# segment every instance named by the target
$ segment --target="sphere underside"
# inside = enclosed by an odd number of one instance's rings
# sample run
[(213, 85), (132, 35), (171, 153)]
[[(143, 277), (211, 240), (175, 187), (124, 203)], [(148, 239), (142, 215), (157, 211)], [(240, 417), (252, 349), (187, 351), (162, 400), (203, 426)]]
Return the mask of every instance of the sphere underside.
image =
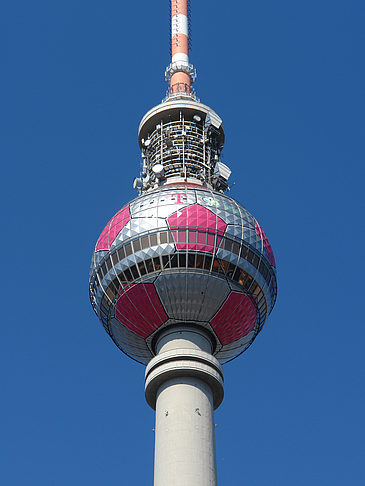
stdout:
[(275, 302), (276, 296), (275, 262), (269, 241), (255, 218), (231, 198), (205, 188), (170, 185), (137, 198), (121, 209), (108, 223), (97, 242), (90, 269), (90, 296), (92, 304), (105, 329), (120, 349), (135, 360), (147, 364), (154, 355), (154, 344), (157, 334), (166, 327), (181, 323), (193, 326), (202, 326), (210, 332), (214, 348), (213, 353), (221, 363), (229, 361), (249, 347), (262, 327)]

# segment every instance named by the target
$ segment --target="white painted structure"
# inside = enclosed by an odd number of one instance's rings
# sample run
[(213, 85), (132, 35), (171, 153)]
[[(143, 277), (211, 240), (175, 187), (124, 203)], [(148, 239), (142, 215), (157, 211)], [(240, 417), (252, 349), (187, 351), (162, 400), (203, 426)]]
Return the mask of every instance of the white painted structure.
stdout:
[(156, 357), (151, 360), (146, 369), (145, 393), (148, 404), (156, 410), (155, 445), (155, 473), (154, 486), (217, 486), (214, 428), (214, 409), (219, 406), (223, 398), (223, 374), (221, 365), (211, 354), (212, 344), (208, 334), (201, 328), (188, 328), (180, 326), (164, 330), (159, 336), (156, 343)]

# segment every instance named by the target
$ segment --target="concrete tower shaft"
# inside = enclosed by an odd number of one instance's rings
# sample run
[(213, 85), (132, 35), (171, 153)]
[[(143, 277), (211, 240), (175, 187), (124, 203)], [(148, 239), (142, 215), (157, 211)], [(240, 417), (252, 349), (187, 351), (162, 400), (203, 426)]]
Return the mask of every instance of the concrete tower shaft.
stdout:
[(201, 329), (182, 326), (177, 326), (163, 331), (157, 339), (156, 348), (157, 355), (146, 368), (145, 385), (146, 401), (156, 410), (155, 445), (155, 479), (154, 486), (216, 486), (217, 482), (215, 452), (214, 419), (213, 410), (218, 407), (223, 398), (223, 372), (220, 364), (212, 355), (212, 341), (208, 333)]

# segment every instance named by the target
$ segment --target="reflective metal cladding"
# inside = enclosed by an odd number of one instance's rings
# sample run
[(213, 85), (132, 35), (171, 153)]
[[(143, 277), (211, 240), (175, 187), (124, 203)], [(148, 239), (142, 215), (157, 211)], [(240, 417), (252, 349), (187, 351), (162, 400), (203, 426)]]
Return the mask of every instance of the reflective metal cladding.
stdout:
[(120, 349), (137, 361), (147, 364), (154, 355), (154, 338), (162, 329), (177, 323), (203, 327), (209, 331), (215, 344), (214, 354), (221, 363), (229, 361), (248, 348), (260, 331), (275, 302), (276, 294), (276, 277), (274, 256), (269, 242), (262, 228), (251, 214), (238, 203), (222, 193), (206, 187), (179, 182), (173, 185), (165, 184), (143, 194), (122, 208), (108, 223), (98, 239), (92, 261), (90, 275), (90, 295), (92, 304), (105, 329)]

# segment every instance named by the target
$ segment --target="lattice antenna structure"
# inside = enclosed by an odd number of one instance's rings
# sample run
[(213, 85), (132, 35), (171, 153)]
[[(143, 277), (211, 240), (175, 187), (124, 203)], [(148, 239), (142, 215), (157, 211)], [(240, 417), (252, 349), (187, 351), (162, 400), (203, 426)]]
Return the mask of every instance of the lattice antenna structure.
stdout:
[(215, 111), (197, 99), (192, 87), (196, 73), (189, 60), (188, 0), (171, 0), (171, 63), (165, 72), (169, 87), (166, 98), (143, 116), (139, 126), (138, 139), (142, 160), (142, 171), (133, 183), (139, 195), (119, 210), (108, 222), (97, 241), (91, 262), (89, 288), (91, 303), (105, 330), (121, 351), (146, 366), (145, 383), (145, 400), (156, 412), (155, 441), (155, 486), (217, 486), (214, 432), (214, 411), (223, 400), (223, 364), (243, 353), (256, 339), (274, 306), (277, 293), (276, 266), (272, 248), (264, 231), (255, 218), (240, 204), (225, 194), (231, 170), (220, 161), (225, 138), (222, 120)]

